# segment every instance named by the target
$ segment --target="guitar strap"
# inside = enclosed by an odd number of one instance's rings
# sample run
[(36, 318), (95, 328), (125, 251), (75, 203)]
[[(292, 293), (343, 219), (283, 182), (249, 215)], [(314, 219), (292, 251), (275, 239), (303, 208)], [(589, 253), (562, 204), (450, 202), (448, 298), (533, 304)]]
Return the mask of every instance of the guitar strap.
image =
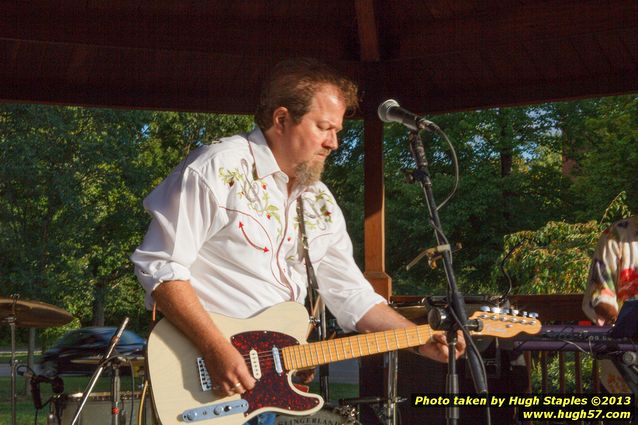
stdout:
[(322, 301), (318, 291), (318, 286), (315, 271), (309, 256), (309, 246), (305, 226), (303, 197), (299, 196), (297, 200), (297, 209), (301, 247), (306, 269), (308, 284), (308, 296), (310, 307), (310, 314), (315, 324), (322, 307)]
[[(308, 286), (308, 296), (309, 300), (311, 321), (308, 328), (308, 333), (307, 337), (309, 338), (313, 330), (317, 330), (317, 339), (320, 341), (327, 339), (327, 319), (325, 307), (318, 291), (318, 286), (315, 272), (309, 257), (309, 245), (305, 226), (303, 197), (299, 196), (297, 200), (297, 212), (298, 216), (301, 246), (306, 267)], [(329, 394), (329, 369), (328, 364), (320, 365), (319, 372), (320, 393), (326, 400), (330, 399)]]

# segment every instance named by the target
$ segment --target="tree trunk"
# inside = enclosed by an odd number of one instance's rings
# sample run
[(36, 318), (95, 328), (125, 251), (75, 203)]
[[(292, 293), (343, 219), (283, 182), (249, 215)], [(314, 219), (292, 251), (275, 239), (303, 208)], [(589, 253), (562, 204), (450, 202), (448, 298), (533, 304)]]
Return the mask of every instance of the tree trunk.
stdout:
[(92, 312), (93, 313), (92, 326), (105, 326), (105, 297), (106, 291), (102, 287), (96, 286), (94, 290), (94, 296)]
[[(501, 176), (504, 186), (505, 186), (509, 183), (505, 180), (512, 174), (512, 169), (513, 157), (511, 149), (506, 149), (500, 152)], [(511, 202), (514, 193), (510, 190), (504, 187), (502, 193), (502, 214), (505, 224), (505, 228), (508, 229), (512, 219)]]

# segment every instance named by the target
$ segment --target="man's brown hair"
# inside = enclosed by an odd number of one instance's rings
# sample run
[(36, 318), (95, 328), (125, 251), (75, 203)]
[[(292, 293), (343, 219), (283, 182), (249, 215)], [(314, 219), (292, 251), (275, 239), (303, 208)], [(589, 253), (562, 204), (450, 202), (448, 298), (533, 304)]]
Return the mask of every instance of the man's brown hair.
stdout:
[(353, 112), (358, 107), (357, 86), (351, 79), (341, 75), (329, 66), (315, 59), (309, 58), (295, 58), (279, 62), (272, 70), (269, 78), (262, 87), (258, 106), (255, 115), (255, 123), (264, 131), (272, 126), (272, 113), (279, 107), (284, 107), (288, 109), (294, 123), (298, 123), (309, 110), (313, 96), (322, 85), (327, 84), (335, 86), (340, 92), (347, 111)]

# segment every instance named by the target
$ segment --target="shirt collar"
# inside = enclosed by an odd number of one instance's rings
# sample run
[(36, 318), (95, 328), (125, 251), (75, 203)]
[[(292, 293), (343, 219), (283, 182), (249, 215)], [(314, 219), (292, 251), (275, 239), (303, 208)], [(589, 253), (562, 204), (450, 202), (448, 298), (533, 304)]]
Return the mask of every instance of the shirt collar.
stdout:
[(267, 176), (278, 172), (282, 172), (267, 142), (263, 133), (259, 127), (258, 127), (248, 134), (247, 138), (249, 142), (250, 150), (253, 156), (257, 177), (261, 179)]

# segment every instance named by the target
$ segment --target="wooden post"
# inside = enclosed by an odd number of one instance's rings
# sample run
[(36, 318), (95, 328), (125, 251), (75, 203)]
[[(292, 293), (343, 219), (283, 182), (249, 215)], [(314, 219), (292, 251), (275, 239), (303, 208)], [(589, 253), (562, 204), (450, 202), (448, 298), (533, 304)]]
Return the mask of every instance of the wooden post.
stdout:
[(578, 394), (582, 393), (583, 391), (582, 376), (582, 372), (581, 357), (579, 352), (575, 352), (574, 354), (575, 374), (575, 382), (576, 386), (575, 391)]
[(564, 394), (566, 390), (565, 373), (566, 369), (565, 354), (562, 350), (558, 353), (559, 367), (559, 393)]
[(364, 200), (365, 204), (364, 237), (364, 257), (365, 261), (364, 274), (377, 292), (389, 300), (392, 294), (391, 279), (385, 270), (385, 220), (384, 187), (383, 129), (383, 124), (379, 119), (376, 112), (380, 99), (380, 83), (376, 64), (370, 63), (366, 69), (364, 84), (364, 100), (362, 107), (364, 122), (364, 179), (365, 191)]

